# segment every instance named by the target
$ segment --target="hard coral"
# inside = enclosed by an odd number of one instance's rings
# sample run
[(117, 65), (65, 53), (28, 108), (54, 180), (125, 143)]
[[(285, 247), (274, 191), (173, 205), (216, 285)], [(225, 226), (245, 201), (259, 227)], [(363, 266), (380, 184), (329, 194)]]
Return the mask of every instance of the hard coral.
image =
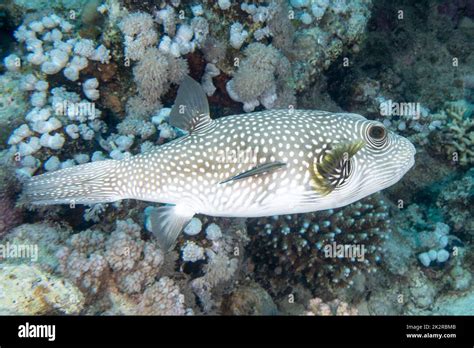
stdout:
[(0, 299), (0, 312), (3, 315), (22, 315), (73, 314), (79, 314), (83, 308), (84, 304), (84, 298), (80, 291), (70, 282), (59, 278), (41, 269), (36, 265), (26, 265), (28, 264), (14, 265), (4, 264), (0, 266), (0, 292), (2, 295)]
[(73, 281), (86, 296), (87, 301), (91, 301), (101, 294), (105, 288), (109, 269), (102, 250), (104, 246), (105, 239), (105, 235), (98, 231), (92, 230), (87, 230), (73, 235), (67, 241), (65, 246), (59, 249), (56, 255), (59, 261), (59, 266), (58, 271), (64, 276)]
[(154, 242), (142, 240), (140, 234), (141, 228), (130, 219), (117, 221), (116, 229), (108, 236), (98, 230), (87, 230), (74, 235), (66, 242), (66, 246), (60, 249), (57, 254), (60, 262), (59, 271), (67, 277), (73, 280), (86, 295), (87, 293), (89, 299), (93, 299), (102, 293), (109, 286), (109, 282), (112, 278), (121, 292), (128, 294), (139, 293), (148, 285), (153, 282), (163, 260), (163, 255)]
[(462, 179), (452, 182), (442, 191), (437, 200), (436, 205), (442, 210), (443, 214), (453, 229), (453, 232), (458, 233), (466, 232), (472, 236), (474, 236), (474, 222), (472, 218), (474, 214), (474, 207), (473, 203), (474, 195), (474, 171), (472, 168)]
[(140, 236), (141, 228), (130, 219), (123, 221), (118, 221), (116, 229), (110, 236), (105, 244), (105, 257), (111, 267), (113, 275), (120, 290), (126, 293), (138, 293), (142, 291), (144, 287), (152, 283), (163, 261), (164, 256), (162, 252), (154, 241), (143, 241)]
[(327, 303), (323, 302), (324, 301), (320, 298), (317, 297), (310, 300), (308, 306), (308, 310), (304, 315), (311, 315), (328, 316), (335, 315), (340, 316), (357, 315), (359, 311), (355, 308), (351, 307), (345, 302), (336, 299)]
[(21, 223), (22, 219), (22, 210), (15, 206), (16, 195), (19, 190), (19, 184), (14, 175), (11, 167), (7, 164), (2, 163), (0, 170), (0, 237), (5, 234), (11, 229)]
[[(291, 283), (297, 283), (302, 281), (312, 290), (321, 289), (326, 290), (338, 286), (351, 286), (353, 275), (375, 272), (383, 251), (381, 244), (391, 230), (387, 204), (379, 196), (375, 195), (343, 208), (313, 213), (254, 219), (249, 221), (248, 230), (252, 240), (248, 250), (255, 264), (257, 277), (265, 282), (278, 283), (278, 279), (289, 279)], [(360, 257), (354, 254), (335, 255), (334, 252), (338, 246), (349, 247), (359, 247), (361, 252)], [(272, 291), (279, 292), (272, 286)], [(328, 250), (333, 252), (330, 256)]]
[(462, 101), (447, 103), (441, 113), (447, 121), (446, 126), (441, 129), (441, 131), (434, 134), (435, 145), (438, 152), (446, 154), (451, 161), (458, 162), (462, 166), (466, 166), (474, 163), (474, 121), (471, 116), (473, 111), (472, 106)]

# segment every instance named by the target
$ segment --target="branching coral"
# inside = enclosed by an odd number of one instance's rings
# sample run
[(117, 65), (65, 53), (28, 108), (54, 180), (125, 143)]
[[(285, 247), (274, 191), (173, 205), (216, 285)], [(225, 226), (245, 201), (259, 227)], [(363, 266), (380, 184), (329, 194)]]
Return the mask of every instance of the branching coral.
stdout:
[(185, 308), (185, 299), (179, 288), (171, 278), (167, 277), (163, 277), (145, 290), (137, 307), (137, 312), (141, 315), (179, 315), (192, 314), (191, 310)]
[(437, 152), (445, 154), (450, 161), (457, 162), (464, 167), (474, 163), (474, 120), (471, 116), (473, 112), (473, 106), (461, 100), (456, 102), (446, 103), (445, 108), (440, 111), (440, 115), (446, 120), (446, 125), (440, 131), (433, 134), (433, 145)]
[[(330, 289), (338, 285), (345, 286), (353, 284), (352, 277), (357, 274), (375, 272), (383, 253), (382, 242), (390, 231), (388, 207), (380, 197), (375, 195), (338, 210), (330, 210), (307, 214), (293, 215), (256, 219), (249, 221), (248, 230), (252, 240), (248, 249), (256, 267), (255, 272), (265, 283), (270, 282), (272, 291), (278, 292), (278, 288), (272, 283), (280, 279), (290, 280), (292, 283), (303, 282), (311, 289)], [(353, 247), (358, 247), (359, 252)]]
[(126, 293), (138, 293), (142, 291), (144, 287), (151, 284), (160, 267), (163, 262), (163, 254), (154, 241), (143, 241), (140, 236), (141, 228), (130, 219), (125, 221), (118, 221), (116, 229), (107, 240), (105, 244), (105, 258), (111, 267), (113, 275), (120, 290)]
[(145, 287), (153, 282), (163, 260), (163, 255), (154, 242), (146, 242), (142, 240), (140, 234), (141, 228), (130, 219), (117, 221), (116, 229), (109, 237), (97, 230), (87, 230), (74, 235), (66, 241), (66, 246), (60, 249), (57, 254), (60, 262), (59, 271), (76, 283), (82, 291), (92, 297), (97, 295), (107, 287), (109, 278), (113, 278), (120, 291), (129, 294), (141, 292)]
[[(186, 270), (185, 272), (190, 274), (193, 279), (189, 282), (190, 288), (199, 301), (200, 308), (205, 313), (215, 313), (221, 306), (222, 296), (227, 288), (231, 286), (238, 278), (239, 272), (243, 261), (244, 251), (244, 247), (248, 241), (245, 225), (240, 221), (234, 221), (231, 223), (225, 220), (210, 218), (205, 218), (204, 223), (197, 223), (199, 221), (196, 217), (191, 227), (197, 227), (192, 235), (187, 235), (184, 239), (184, 244), (181, 248), (182, 254), (181, 258), (183, 262), (181, 268)], [(205, 252), (205, 259), (200, 258), (195, 260), (190, 260), (185, 252), (190, 243), (188, 238), (193, 238), (192, 244), (200, 253)], [(199, 233), (203, 224), (207, 234)], [(220, 232), (225, 228), (225, 233)], [(188, 234), (192, 231), (188, 228)], [(181, 243), (180, 239), (177, 243)]]
[(105, 235), (100, 232), (93, 230), (87, 230), (73, 235), (66, 242), (66, 246), (60, 248), (56, 254), (59, 261), (59, 266), (58, 271), (66, 277), (72, 280), (86, 296), (89, 301), (99, 296), (106, 286), (106, 282), (109, 270), (107, 262), (103, 254), (105, 239)]

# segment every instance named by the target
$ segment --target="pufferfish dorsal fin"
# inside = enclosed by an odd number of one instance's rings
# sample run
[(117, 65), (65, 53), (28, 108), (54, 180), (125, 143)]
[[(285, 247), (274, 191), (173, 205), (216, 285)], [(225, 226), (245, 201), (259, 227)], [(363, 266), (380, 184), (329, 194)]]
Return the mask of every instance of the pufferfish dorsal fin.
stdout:
[(170, 119), (169, 123), (173, 126), (189, 132), (196, 131), (205, 127), (211, 123), (209, 107), (207, 97), (200, 84), (189, 76), (185, 76), (178, 90), (175, 102), (170, 114)]
[(276, 162), (270, 162), (259, 165), (237, 175), (220, 182), (220, 184), (223, 184), (228, 182), (245, 178), (255, 175), (270, 172), (280, 168), (286, 165), (286, 163), (280, 162), (274, 161)]
[(311, 186), (319, 193), (323, 195), (327, 195), (335, 189), (343, 184), (352, 173), (352, 169), (351, 158), (365, 145), (365, 141), (357, 141), (352, 143), (339, 144), (332, 151), (323, 153), (319, 160), (315, 160), (312, 170), (312, 182)]

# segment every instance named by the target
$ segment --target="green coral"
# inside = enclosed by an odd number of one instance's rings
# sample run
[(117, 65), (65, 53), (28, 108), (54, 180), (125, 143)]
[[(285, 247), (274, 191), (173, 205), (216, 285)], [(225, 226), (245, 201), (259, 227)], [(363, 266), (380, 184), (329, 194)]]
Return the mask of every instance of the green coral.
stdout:
[(439, 113), (435, 114), (435, 118), (445, 120), (446, 124), (440, 131), (434, 133), (432, 143), (436, 152), (446, 155), (451, 160), (458, 163), (462, 166), (468, 166), (474, 164), (474, 121), (471, 116), (473, 111), (472, 105), (463, 100), (446, 103), (444, 108)]

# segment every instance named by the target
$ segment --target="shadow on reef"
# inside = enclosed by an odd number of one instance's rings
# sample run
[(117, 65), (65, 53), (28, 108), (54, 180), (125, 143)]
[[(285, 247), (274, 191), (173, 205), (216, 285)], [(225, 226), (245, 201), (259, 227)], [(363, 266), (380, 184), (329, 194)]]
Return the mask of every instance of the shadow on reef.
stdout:
[[(398, 1), (376, 1), (372, 10), (372, 15), (368, 23), (366, 36), (360, 48), (360, 54), (348, 51), (332, 64), (328, 71), (328, 91), (332, 98), (345, 109), (358, 113), (374, 116), (378, 110), (377, 98), (383, 97), (394, 100), (419, 102), (433, 109), (439, 108), (448, 100), (455, 100), (463, 98), (465, 85), (471, 80), (474, 58), (472, 53), (474, 48), (472, 29), (474, 17), (474, 5), (469, 1), (457, 1), (453, 2), (442, 0), (432, 1), (428, 0), (415, 2), (400, 0)], [(347, 65), (343, 64), (343, 58), (348, 58)], [(457, 61), (453, 67), (453, 58)]]

